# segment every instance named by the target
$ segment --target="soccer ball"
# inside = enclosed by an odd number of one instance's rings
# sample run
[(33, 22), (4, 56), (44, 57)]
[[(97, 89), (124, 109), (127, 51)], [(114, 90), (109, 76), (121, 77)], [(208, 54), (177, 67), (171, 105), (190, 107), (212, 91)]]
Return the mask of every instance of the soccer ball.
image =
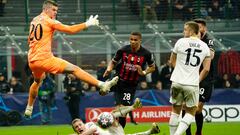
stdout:
[(206, 122), (208, 123), (212, 122), (212, 120), (211, 116), (206, 116), (205, 119)]
[(112, 126), (113, 122), (114, 122), (114, 118), (112, 114), (108, 112), (105, 112), (101, 113), (98, 117), (97, 122), (100, 127), (105, 129), (111, 126)]

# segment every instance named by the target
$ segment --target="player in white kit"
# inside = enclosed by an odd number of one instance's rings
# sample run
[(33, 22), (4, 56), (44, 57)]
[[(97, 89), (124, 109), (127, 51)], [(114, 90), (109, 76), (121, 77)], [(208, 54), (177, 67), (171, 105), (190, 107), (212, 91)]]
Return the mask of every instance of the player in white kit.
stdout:
[[(101, 113), (98, 117), (97, 123), (91, 122), (89, 122), (85, 124), (83, 122), (81, 119), (74, 119), (72, 123), (73, 130), (77, 133), (72, 135), (77, 135), (120, 135), (125, 135), (123, 128), (119, 123), (117, 119), (119, 117), (125, 117), (126, 114), (135, 109), (143, 107), (139, 98), (136, 98), (136, 99), (133, 105), (131, 106), (126, 106), (118, 107), (117, 109), (110, 113), (109, 112), (105, 112)], [(144, 132), (135, 133), (133, 134), (128, 134), (131, 135), (148, 135), (155, 134), (160, 132), (160, 130), (157, 124), (153, 122), (152, 127), (152, 128)]]
[[(170, 131), (170, 135), (180, 135), (184, 133), (190, 124), (194, 119), (199, 99), (199, 83), (205, 78), (208, 73), (210, 69), (210, 64), (211, 60), (210, 55), (210, 50), (206, 43), (205, 43), (198, 38), (199, 31), (199, 27), (197, 23), (191, 21), (185, 23), (184, 28), (184, 38), (179, 39), (176, 43), (172, 51), (170, 59), (171, 63), (174, 68), (174, 70), (171, 76), (172, 86), (171, 85), (170, 101), (172, 104), (172, 111), (171, 116), (169, 122)], [(183, 103), (187, 104), (186, 105), (186, 115), (182, 118), (180, 122), (178, 121), (180, 112), (181, 112)], [(203, 70), (199, 73), (199, 69), (202, 63), (203, 65)]]

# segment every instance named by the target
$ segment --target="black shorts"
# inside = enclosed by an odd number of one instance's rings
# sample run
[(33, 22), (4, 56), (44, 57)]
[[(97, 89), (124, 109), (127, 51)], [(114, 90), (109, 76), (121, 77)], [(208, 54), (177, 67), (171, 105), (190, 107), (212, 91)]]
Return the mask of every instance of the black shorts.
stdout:
[(118, 85), (113, 86), (111, 90), (114, 92), (115, 101), (116, 103), (114, 104), (119, 105), (123, 105), (127, 106), (132, 105), (135, 95), (136, 87), (136, 85), (132, 85), (128, 83), (124, 82), (120, 80), (119, 80), (117, 84)]
[(211, 83), (200, 83), (200, 87), (199, 92), (200, 96), (199, 94), (199, 101), (202, 102), (208, 102), (210, 99), (212, 94), (213, 88), (214, 90), (214, 85)]

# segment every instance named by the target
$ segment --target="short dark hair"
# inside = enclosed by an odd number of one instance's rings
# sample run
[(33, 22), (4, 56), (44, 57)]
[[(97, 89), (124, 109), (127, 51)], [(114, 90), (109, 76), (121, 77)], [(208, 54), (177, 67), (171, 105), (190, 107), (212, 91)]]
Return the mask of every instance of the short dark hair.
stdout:
[(142, 38), (142, 34), (139, 32), (131, 32), (131, 35), (140, 36), (138, 37)]
[(46, 6), (51, 5), (58, 7), (58, 3), (56, 1), (52, 0), (45, 0), (43, 4), (43, 10)]
[(192, 20), (197, 23), (199, 23), (205, 26), (206, 26), (206, 21), (204, 19), (200, 18)]
[(199, 27), (197, 23), (193, 21), (189, 21), (184, 24), (189, 26), (191, 30), (194, 30), (192, 31), (196, 34), (198, 34), (199, 30)]

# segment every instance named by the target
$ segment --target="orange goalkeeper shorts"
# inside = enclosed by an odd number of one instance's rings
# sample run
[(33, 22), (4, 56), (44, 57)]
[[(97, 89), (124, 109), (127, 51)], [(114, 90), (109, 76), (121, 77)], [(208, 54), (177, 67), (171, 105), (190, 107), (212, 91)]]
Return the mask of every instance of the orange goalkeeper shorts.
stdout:
[(40, 79), (45, 73), (45, 72), (50, 73), (56, 74), (58, 73), (62, 73), (68, 64), (71, 64), (65, 60), (64, 60), (60, 58), (55, 57), (51, 57), (51, 58), (43, 60), (39, 60), (31, 62), (29, 62), (29, 66), (32, 71), (34, 78)]

